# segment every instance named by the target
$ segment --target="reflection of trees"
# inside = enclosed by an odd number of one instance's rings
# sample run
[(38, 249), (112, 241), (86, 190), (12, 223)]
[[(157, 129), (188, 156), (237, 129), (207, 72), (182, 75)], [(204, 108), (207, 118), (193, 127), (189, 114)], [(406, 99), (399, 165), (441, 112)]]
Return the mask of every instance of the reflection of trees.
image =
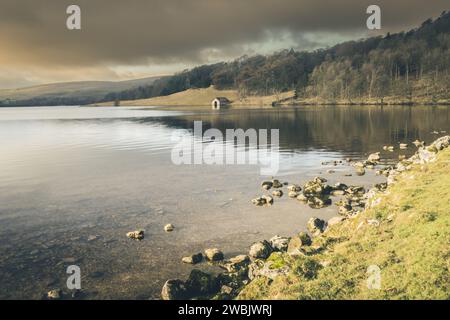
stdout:
[(218, 128), (224, 135), (226, 129), (241, 128), (245, 130), (249, 128), (260, 129), (280, 129), (280, 146), (284, 149), (300, 150), (311, 148), (321, 148), (336, 151), (346, 151), (367, 152), (372, 151), (374, 145), (379, 146), (406, 140), (422, 139), (429, 141), (434, 137), (430, 136), (430, 131), (437, 130), (448, 130), (450, 126), (450, 107), (384, 106), (322, 106), (320, 107), (307, 107), (287, 109), (247, 110), (231, 110), (220, 113), (205, 113), (173, 117), (163, 117), (156, 119), (149, 119), (149, 121), (157, 121), (174, 128), (180, 128), (193, 129), (193, 122), (199, 120), (203, 121), (203, 131), (212, 128)]

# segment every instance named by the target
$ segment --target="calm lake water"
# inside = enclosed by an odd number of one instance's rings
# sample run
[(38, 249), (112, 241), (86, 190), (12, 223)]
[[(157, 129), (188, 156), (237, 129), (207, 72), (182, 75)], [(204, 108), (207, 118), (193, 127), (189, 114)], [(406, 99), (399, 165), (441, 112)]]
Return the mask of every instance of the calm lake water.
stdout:
[[(369, 171), (362, 177), (356, 177), (353, 167), (345, 164), (323, 166), (322, 162), (351, 158), (364, 160), (369, 153), (381, 151), (384, 164), (394, 163), (400, 152), (384, 152), (381, 147), (419, 139), (430, 142), (438, 136), (431, 131), (450, 131), (450, 107), (409, 107), (329, 106), (274, 109), (203, 111), (165, 111), (148, 108), (92, 108), (86, 107), (0, 108), (0, 299), (41, 299), (50, 289), (66, 287), (66, 266), (75, 264), (81, 267), (83, 299), (157, 299), (164, 281), (173, 277), (185, 278), (193, 267), (181, 263), (181, 257), (217, 246), (229, 257), (246, 252), (254, 241), (271, 238), (275, 234), (290, 236), (305, 229), (306, 221), (313, 216), (328, 219), (338, 214), (334, 205), (318, 211), (284, 196), (269, 207), (254, 207), (249, 200), (261, 194), (260, 182), (268, 177), (260, 176), (260, 165), (175, 165), (170, 159), (175, 142), (171, 136), (180, 129), (187, 129), (192, 135), (193, 121), (201, 120), (205, 129), (216, 128), (222, 131), (235, 128), (280, 129), (280, 147), (276, 154), (280, 160), (280, 170), (276, 177), (283, 181), (302, 184), (320, 174), (331, 183), (339, 182), (369, 186), (384, 179)], [(145, 240), (138, 242), (126, 238), (126, 232), (137, 229), (145, 229)], [(171, 233), (164, 232), (163, 226), (170, 222), (177, 228)], [(216, 271), (216, 267), (203, 263), (195, 267)], [(255, 152), (255, 146), (236, 146), (247, 152)], [(399, 154), (412, 154), (416, 148), (412, 146)], [(336, 173), (326, 173), (331, 168)]]

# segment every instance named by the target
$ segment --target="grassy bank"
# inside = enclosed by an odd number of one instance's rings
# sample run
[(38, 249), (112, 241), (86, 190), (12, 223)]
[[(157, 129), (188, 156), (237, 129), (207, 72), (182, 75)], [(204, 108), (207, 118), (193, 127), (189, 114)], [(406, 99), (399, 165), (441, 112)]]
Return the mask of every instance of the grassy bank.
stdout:
[[(264, 277), (257, 277), (239, 293), (238, 299), (450, 299), (450, 293), (450, 250), (450, 148), (438, 153), (437, 161), (423, 165), (417, 164), (395, 178), (399, 181), (388, 187), (387, 191), (376, 196), (380, 204), (350, 219), (329, 227), (327, 231), (313, 240), (313, 244), (306, 249), (303, 255), (291, 256), (286, 253), (273, 253), (269, 260), (273, 261), (271, 268), (289, 267), (289, 275), (280, 275), (272, 280)], [(367, 285), (368, 269), (372, 264), (378, 266), (381, 271), (381, 289), (369, 289)]]
[[(153, 98), (123, 101), (119, 101), (121, 106), (199, 106), (210, 107), (212, 100), (218, 97), (227, 97), (231, 102), (231, 106), (271, 106), (273, 102), (289, 98), (295, 95), (293, 91), (286, 92), (279, 95), (255, 96), (240, 97), (237, 90), (218, 90), (211, 86), (210, 88), (195, 89), (191, 89), (166, 96), (162, 96)], [(106, 103), (95, 104), (101, 106), (110, 106), (114, 105), (114, 102), (104, 102)]]

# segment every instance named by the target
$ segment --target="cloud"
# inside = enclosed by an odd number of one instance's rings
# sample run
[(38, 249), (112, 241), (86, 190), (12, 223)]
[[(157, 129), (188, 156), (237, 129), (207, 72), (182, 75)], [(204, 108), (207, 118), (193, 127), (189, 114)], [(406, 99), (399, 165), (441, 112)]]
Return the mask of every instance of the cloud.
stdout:
[[(360, 36), (368, 34), (365, 28), (366, 9), (369, 4), (379, 4), (382, 9), (383, 32), (401, 30), (418, 24), (429, 17), (435, 16), (448, 7), (448, 0), (401, 0), (397, 1), (379, 0), (346, 0), (336, 1), (314, 0), (101, 0), (2, 0), (0, 11), (0, 65), (25, 69), (29, 67), (52, 68), (102, 68), (106, 70), (112, 66), (150, 66), (180, 64), (190, 65), (235, 57), (245, 53), (262, 51), (269, 52), (286, 46), (304, 49), (310, 49), (334, 43), (349, 36)], [(78, 4), (82, 11), (82, 31), (70, 31), (66, 29), (66, 8), (71, 4)]]

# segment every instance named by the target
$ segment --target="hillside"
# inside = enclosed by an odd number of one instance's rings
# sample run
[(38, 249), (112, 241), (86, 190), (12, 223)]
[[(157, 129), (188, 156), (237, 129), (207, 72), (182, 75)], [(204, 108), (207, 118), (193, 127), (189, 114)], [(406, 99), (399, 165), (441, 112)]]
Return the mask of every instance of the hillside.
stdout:
[[(397, 165), (397, 173), (386, 191), (376, 191), (370, 201), (369, 208), (355, 216), (329, 226), (325, 232), (314, 238), (311, 246), (303, 245), (298, 256), (285, 253), (273, 253), (265, 263), (271, 262), (270, 268), (275, 275), (277, 270), (289, 270), (288, 274), (281, 274), (271, 280), (265, 277), (258, 277), (245, 287), (238, 298), (245, 299), (450, 299), (450, 253), (449, 249), (450, 237), (450, 214), (448, 209), (450, 204), (450, 151), (448, 147), (437, 154), (434, 161), (437, 143), (433, 145), (416, 157)], [(380, 269), (380, 288), (370, 288), (367, 284), (374, 266)], [(446, 137), (439, 140), (448, 145), (450, 137)]]
[[(208, 88), (196, 89), (191, 89), (166, 96), (161, 96), (152, 98), (132, 100), (120, 101), (120, 106), (210, 106), (213, 99), (217, 97), (225, 97), (231, 101), (231, 105), (250, 106), (270, 106), (274, 102), (293, 97), (294, 93), (293, 91), (284, 92), (278, 95), (260, 96), (248, 96), (244, 98), (239, 97), (239, 94), (237, 90), (217, 90), (212, 86)], [(102, 106), (110, 106), (115, 104), (117, 102), (108, 102), (96, 104)]]
[(8, 89), (0, 90), (0, 105), (33, 105), (84, 104), (100, 101), (104, 101), (106, 96), (109, 94), (130, 90), (149, 85), (162, 77), (151, 77), (140, 79), (114, 82), (112, 81), (85, 81), (61, 83), (48, 84), (29, 87), (16, 89)]

